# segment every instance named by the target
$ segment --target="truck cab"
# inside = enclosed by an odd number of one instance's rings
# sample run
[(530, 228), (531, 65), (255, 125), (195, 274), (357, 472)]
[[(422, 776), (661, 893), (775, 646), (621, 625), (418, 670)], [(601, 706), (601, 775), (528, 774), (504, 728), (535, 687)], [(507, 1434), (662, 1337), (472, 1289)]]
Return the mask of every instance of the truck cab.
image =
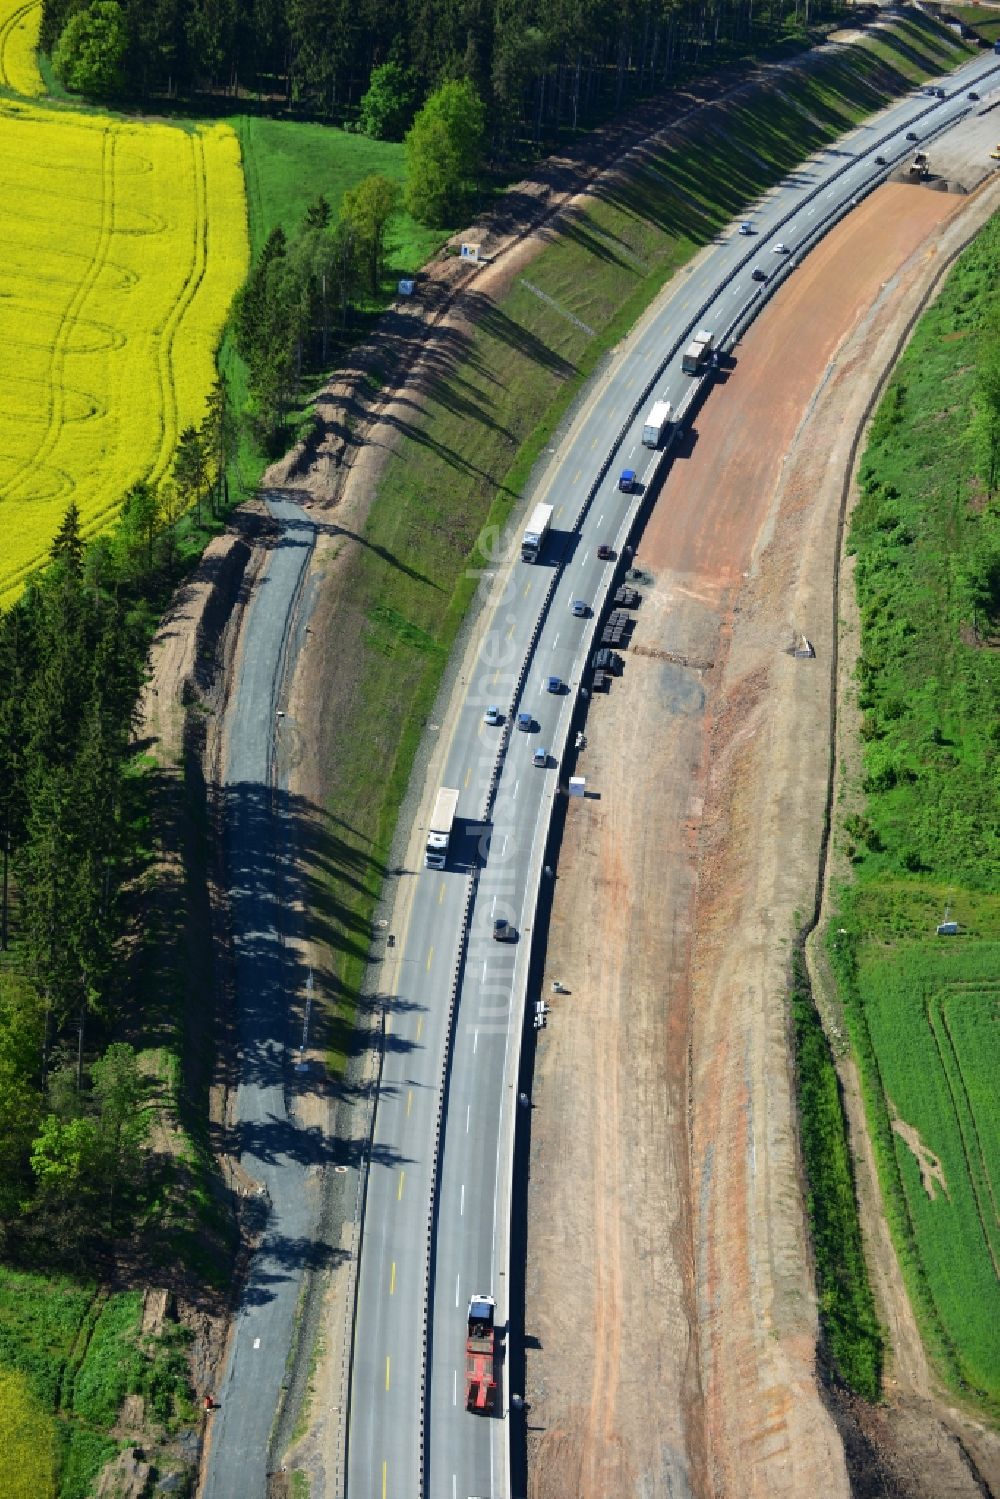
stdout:
[(491, 1296), (476, 1292), (469, 1300), (466, 1347), (466, 1411), (478, 1414), (491, 1414), (495, 1408), (496, 1398), (495, 1355), (495, 1299)]

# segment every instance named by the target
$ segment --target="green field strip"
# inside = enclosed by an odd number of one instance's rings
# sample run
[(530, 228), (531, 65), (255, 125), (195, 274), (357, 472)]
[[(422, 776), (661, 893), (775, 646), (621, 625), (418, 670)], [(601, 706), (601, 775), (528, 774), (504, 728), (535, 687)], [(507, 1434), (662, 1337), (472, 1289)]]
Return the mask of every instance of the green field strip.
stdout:
[[(997, 1369), (995, 1329), (1000, 1323), (1000, 1290), (991, 1249), (996, 1237), (986, 1234), (983, 1203), (988, 1213), (990, 1197), (985, 1172), (976, 1162), (987, 1152), (977, 1142), (995, 1128), (993, 1108), (975, 1117), (952, 1045), (943, 1048), (929, 1012), (930, 995), (990, 980), (982, 969), (989, 957), (979, 946), (941, 956), (936, 952), (874, 958), (867, 952), (858, 977), (865, 1017), (878, 1070), (878, 1082), (890, 1112), (918, 1133), (920, 1143), (940, 1161), (947, 1189), (929, 1198), (913, 1150), (894, 1129), (891, 1136), (894, 1167), (915, 1250), (949, 1355), (960, 1381), (992, 1403), (1000, 1398), (1000, 1374)], [(982, 1029), (976, 1029), (985, 1065), (991, 1050), (994, 1072), (998, 1063), (996, 1036), (982, 1049)]]
[(956, 1095), (963, 1107), (963, 1129), (967, 1134), (967, 1157), (979, 1204), (981, 1223), (990, 1248), (995, 1272), (1000, 1279), (1000, 1214), (998, 1208), (997, 1156), (1000, 1151), (1000, 1133), (995, 1126), (997, 1080), (995, 1072), (984, 1064), (989, 1056), (990, 1033), (995, 1036), (1000, 1015), (1000, 983), (991, 990), (969, 989), (957, 986), (934, 997), (929, 1007), (933, 1022), (940, 1027), (939, 1044)]
[[(925, 1011), (929, 1027), (937, 1048), (939, 1061), (950, 1095), (955, 1124), (961, 1144), (966, 1173), (975, 1199), (980, 1228), (996, 1275), (998, 1268), (995, 1223), (991, 1225), (988, 1184), (978, 1132), (963, 1080), (960, 1066), (943, 1019), (942, 1008), (946, 991), (938, 991), (927, 996)], [(972, 995), (966, 994), (967, 1003), (972, 1001)]]

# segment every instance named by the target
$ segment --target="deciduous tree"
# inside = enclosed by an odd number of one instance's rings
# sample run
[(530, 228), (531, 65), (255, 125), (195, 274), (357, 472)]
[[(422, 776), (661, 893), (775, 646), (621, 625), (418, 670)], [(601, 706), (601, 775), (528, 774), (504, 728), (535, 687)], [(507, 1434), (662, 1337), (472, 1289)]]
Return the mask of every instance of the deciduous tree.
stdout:
[(377, 296), (385, 269), (389, 228), (399, 212), (401, 195), (399, 185), (381, 174), (373, 174), (363, 179), (356, 187), (345, 192), (342, 207), (342, 218), (353, 225), (367, 266), (369, 290), (372, 296)]
[(365, 133), (375, 139), (401, 140), (413, 117), (416, 95), (411, 71), (398, 62), (391, 60), (372, 69), (369, 85), (360, 102), (359, 124)]
[(92, 4), (69, 18), (53, 51), (53, 68), (68, 90), (97, 98), (108, 98), (121, 91), (124, 83), (123, 63), (128, 41), (124, 15), (116, 0), (93, 0)]
[(464, 208), (475, 185), (481, 160), (485, 125), (485, 108), (475, 88), (468, 80), (447, 82), (432, 95), (417, 115), (405, 141), (407, 173), (406, 204), (413, 216), (426, 223), (441, 226), (454, 222)]

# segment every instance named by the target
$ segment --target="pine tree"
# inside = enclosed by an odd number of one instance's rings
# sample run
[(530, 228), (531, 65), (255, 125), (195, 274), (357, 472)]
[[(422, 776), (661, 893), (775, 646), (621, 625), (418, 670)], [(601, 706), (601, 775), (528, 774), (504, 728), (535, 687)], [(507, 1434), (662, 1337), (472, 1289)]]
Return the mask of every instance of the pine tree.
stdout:
[(75, 502), (70, 502), (54, 538), (50, 553), (52, 561), (62, 565), (77, 579), (81, 574), (84, 546), (80, 531), (80, 514)]

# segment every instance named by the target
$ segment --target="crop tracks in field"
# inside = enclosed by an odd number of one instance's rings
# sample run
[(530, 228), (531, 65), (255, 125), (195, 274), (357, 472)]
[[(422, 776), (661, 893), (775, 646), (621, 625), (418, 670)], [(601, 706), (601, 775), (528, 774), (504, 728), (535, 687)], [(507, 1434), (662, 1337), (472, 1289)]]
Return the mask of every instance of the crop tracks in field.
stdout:
[(997, 1196), (980, 1130), (979, 1115), (995, 1106), (991, 1097), (976, 1096), (981, 1090), (969, 1085), (962, 1063), (961, 1037), (955, 1038), (957, 1008), (981, 1003), (995, 1011), (1000, 995), (1000, 985), (989, 986), (983, 982), (957, 980), (932, 992), (925, 1000), (925, 1014), (936, 1045), (942, 1069), (948, 1088), (984, 1240), (996, 1274), (1000, 1279), (1000, 1220), (997, 1209)]
[(26, 0), (26, 3), (16, 3), (8, 10), (0, 3), (0, 85), (16, 93), (26, 93), (33, 96), (41, 92), (41, 80), (33, 63), (32, 54), (41, 11), (41, 0)]

